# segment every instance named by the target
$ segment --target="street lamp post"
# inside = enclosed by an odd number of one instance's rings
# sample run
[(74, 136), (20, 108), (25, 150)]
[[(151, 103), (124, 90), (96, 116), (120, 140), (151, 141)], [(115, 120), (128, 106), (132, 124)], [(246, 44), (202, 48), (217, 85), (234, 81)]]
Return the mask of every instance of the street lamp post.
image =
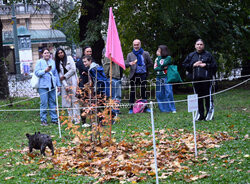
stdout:
[(15, 61), (16, 69), (16, 73), (18, 74), (22, 73), (20, 71), (20, 66), (19, 51), (18, 44), (17, 29), (16, 17), (15, 10), (15, 6), (13, 2), (12, 4), (12, 13), (13, 29), (14, 43)]

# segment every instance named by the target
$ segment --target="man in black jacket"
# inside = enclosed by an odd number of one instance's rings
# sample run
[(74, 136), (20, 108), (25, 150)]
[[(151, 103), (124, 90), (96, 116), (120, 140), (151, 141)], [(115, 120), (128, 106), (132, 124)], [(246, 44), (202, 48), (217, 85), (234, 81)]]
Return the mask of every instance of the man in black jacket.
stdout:
[[(188, 72), (189, 72), (190, 76), (194, 76), (192, 78), (192, 80), (199, 80), (193, 83), (194, 91), (194, 92), (198, 94), (198, 113), (196, 113), (196, 120), (211, 120), (213, 117), (214, 109), (212, 95), (212, 82), (210, 81), (203, 82), (202, 80), (207, 80), (212, 79), (212, 78), (215, 74), (217, 69), (217, 65), (215, 60), (211, 53), (208, 53), (210, 52), (204, 50), (204, 44), (203, 40), (199, 39), (195, 42), (195, 47), (196, 51), (189, 54), (186, 58), (183, 63), (183, 65)], [(198, 71), (198, 70), (204, 75), (200, 78), (196, 78), (196, 73), (193, 71)], [(204, 113), (204, 106), (203, 99), (205, 99), (205, 104), (207, 112), (205, 117)]]

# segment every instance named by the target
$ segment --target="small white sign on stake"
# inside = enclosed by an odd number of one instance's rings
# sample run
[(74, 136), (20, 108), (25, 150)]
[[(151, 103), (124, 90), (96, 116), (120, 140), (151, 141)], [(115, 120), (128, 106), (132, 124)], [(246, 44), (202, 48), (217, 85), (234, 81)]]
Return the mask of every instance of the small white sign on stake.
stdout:
[(195, 156), (197, 156), (197, 150), (196, 135), (195, 119), (195, 115), (194, 112), (197, 111), (198, 111), (198, 95), (196, 94), (192, 95), (188, 95), (188, 112), (192, 112), (193, 120), (194, 137), (195, 149)]
[(193, 112), (198, 110), (198, 95), (196, 94), (192, 95), (188, 95), (188, 112)]

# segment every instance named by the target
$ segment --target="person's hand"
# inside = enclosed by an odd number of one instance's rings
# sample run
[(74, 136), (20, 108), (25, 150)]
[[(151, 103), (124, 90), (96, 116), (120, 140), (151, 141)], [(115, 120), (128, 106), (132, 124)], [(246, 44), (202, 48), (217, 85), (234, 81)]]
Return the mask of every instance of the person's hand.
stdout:
[(61, 87), (57, 87), (57, 91), (60, 92), (61, 92)]
[(206, 63), (202, 63), (198, 65), (201, 67), (205, 67), (206, 65)]
[(199, 65), (202, 64), (202, 61), (198, 61), (194, 63), (193, 67), (201, 66)]
[(52, 68), (52, 66), (48, 66), (45, 70), (45, 72), (50, 72)]
[(66, 77), (62, 76), (60, 77), (60, 81), (65, 80), (65, 78)]
[(137, 63), (137, 59), (131, 62), (128, 63), (131, 65), (131, 66), (136, 64)]
[(67, 93), (68, 92), (70, 91), (70, 87), (66, 87), (65, 89)]
[(82, 75), (86, 75), (88, 74), (84, 71), (83, 70)]

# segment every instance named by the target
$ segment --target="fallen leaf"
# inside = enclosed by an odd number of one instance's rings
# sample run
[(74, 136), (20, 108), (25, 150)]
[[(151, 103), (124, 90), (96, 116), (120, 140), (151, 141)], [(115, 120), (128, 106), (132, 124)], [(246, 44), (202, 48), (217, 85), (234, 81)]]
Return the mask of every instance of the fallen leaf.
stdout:
[(124, 176), (128, 173), (125, 171), (118, 171), (117, 174), (119, 176)]
[(194, 177), (190, 177), (190, 180), (194, 181), (199, 179), (199, 176), (192, 176)]
[(5, 177), (5, 180), (13, 179), (14, 177), (15, 176), (11, 176), (9, 177)]
[(27, 174), (26, 176), (35, 176), (37, 174), (33, 173), (29, 173), (31, 174)]
[(219, 157), (221, 158), (221, 159), (229, 157), (229, 155), (223, 155)]

